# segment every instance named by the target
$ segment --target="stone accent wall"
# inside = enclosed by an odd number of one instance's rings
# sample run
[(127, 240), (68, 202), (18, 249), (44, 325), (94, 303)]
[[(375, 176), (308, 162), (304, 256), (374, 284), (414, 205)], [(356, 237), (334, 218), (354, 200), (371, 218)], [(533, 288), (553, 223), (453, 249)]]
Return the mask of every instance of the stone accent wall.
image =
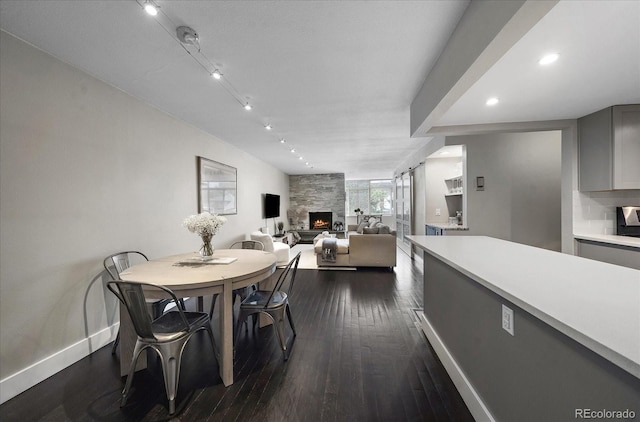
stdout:
[(343, 173), (335, 173), (331, 174), (299, 175), (289, 175), (289, 196), (290, 208), (287, 213), (290, 229), (309, 230), (309, 217), (308, 212), (332, 212), (333, 222), (340, 221), (346, 226), (345, 219), (345, 207), (346, 199), (345, 176)]

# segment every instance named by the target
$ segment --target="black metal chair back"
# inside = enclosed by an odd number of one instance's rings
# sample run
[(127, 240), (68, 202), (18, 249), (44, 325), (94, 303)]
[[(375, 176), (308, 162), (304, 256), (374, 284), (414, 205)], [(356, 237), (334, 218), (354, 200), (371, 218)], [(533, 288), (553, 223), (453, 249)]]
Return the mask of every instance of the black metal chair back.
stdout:
[(289, 262), (280, 275), (265, 305), (265, 308), (268, 307), (272, 300), (274, 295), (278, 292), (283, 292), (290, 296), (294, 285), (297, 269), (301, 255), (301, 252), (297, 252), (299, 253)]
[(104, 259), (103, 265), (106, 270), (109, 274), (113, 280), (120, 280), (120, 273), (127, 269), (131, 266), (131, 262), (132, 258), (138, 258), (141, 260), (149, 261), (148, 260), (147, 256), (141, 252), (137, 251), (126, 251), (113, 254)]
[(147, 309), (147, 302), (144, 292), (143, 287), (160, 290), (172, 297), (169, 300), (174, 302), (184, 325), (182, 329), (189, 332), (189, 326), (183, 310), (179, 305), (179, 301), (171, 290), (163, 286), (147, 283), (128, 282), (120, 280), (107, 282), (107, 286), (127, 309), (136, 332), (139, 337), (149, 342), (157, 342), (158, 340), (152, 329), (152, 319)]
[(240, 241), (233, 243), (230, 247), (230, 249), (235, 249), (239, 248), (244, 249), (252, 249), (264, 251), (264, 245), (262, 242), (253, 240), (243, 240), (245, 241)]

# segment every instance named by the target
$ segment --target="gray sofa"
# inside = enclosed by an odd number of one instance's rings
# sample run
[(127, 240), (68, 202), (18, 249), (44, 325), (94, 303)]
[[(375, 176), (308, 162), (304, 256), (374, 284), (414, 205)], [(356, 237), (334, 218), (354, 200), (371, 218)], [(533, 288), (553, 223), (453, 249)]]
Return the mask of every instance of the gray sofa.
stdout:
[[(342, 266), (355, 267), (396, 267), (396, 232), (387, 227), (382, 229), (383, 233), (379, 233), (382, 226), (375, 223), (367, 226), (370, 230), (364, 230), (365, 226), (348, 225), (347, 239), (337, 239), (337, 250), (335, 262), (328, 262), (323, 259), (322, 248), (323, 250), (323, 238), (317, 239), (314, 244), (314, 250), (316, 254), (317, 264), (320, 267)], [(377, 226), (378, 230), (374, 230)]]

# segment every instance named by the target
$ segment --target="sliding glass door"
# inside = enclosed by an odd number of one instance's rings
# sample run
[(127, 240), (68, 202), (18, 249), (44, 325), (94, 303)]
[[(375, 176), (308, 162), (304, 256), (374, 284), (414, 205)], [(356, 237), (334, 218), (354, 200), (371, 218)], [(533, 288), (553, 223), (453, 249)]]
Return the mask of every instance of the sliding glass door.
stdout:
[(411, 256), (411, 242), (405, 237), (412, 234), (412, 221), (411, 217), (412, 209), (412, 190), (411, 186), (412, 180), (412, 174), (409, 172), (403, 174), (395, 179), (395, 198), (397, 242), (399, 248)]

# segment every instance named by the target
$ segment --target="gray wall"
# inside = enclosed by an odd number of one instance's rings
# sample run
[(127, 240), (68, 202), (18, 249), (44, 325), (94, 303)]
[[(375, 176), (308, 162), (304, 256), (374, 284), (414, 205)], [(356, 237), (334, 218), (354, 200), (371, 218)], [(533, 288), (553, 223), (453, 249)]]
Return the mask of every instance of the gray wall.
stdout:
[[(345, 177), (344, 173), (335, 173), (333, 174), (295, 175), (289, 175), (289, 194), (290, 208), (295, 209), (306, 209), (307, 212), (326, 212), (331, 211), (333, 214), (333, 221), (342, 221), (346, 230), (345, 211), (346, 198)], [(304, 219), (304, 230), (309, 228), (308, 213)]]
[[(446, 145), (462, 144), (466, 146), (467, 159), (466, 170), (467, 215), (465, 221), (469, 228), (468, 235), (485, 235), (557, 251), (561, 251), (561, 131), (543, 131), (522, 133), (498, 133), (483, 135), (455, 136), (447, 137)], [(475, 191), (475, 178), (482, 175), (485, 179), (485, 191)]]
[(426, 235), (425, 222), (427, 221), (426, 210), (427, 210), (426, 205), (429, 179), (428, 178), (425, 171), (426, 163), (413, 170), (413, 177), (412, 182), (413, 194), (412, 198), (413, 202), (412, 207), (412, 225), (413, 227), (412, 234), (421, 235)]
[[(640, 413), (640, 380), (467, 277), (429, 254), (425, 254), (424, 261), (425, 286), (424, 291), (424, 313), (442, 341), (494, 417), (499, 421), (575, 421), (575, 409), (634, 410), (637, 418)], [(501, 328), (501, 304), (513, 309), (515, 335), (511, 336)]]
[[(445, 179), (457, 176), (463, 172), (462, 167), (462, 157), (450, 158), (438, 158), (428, 158), (425, 163), (426, 185), (426, 199), (425, 203), (426, 207), (425, 213), (426, 219), (423, 224), (427, 222), (432, 223), (448, 224), (448, 216), (455, 216), (456, 209), (462, 211), (462, 197), (446, 197), (447, 189)], [(436, 216), (436, 209), (440, 208), (440, 216)]]
[(283, 211), (288, 208), (288, 176), (245, 152), (170, 116), (0, 31), (0, 250), (0, 343), (2, 395), (8, 394), (7, 377), (15, 384), (22, 374), (33, 383), (39, 381), (35, 375), (58, 370), (102, 345), (105, 341), (92, 337), (117, 322), (116, 303), (103, 286), (102, 259), (115, 251), (133, 249), (142, 250), (152, 258), (199, 249), (200, 239), (182, 227), (182, 219), (197, 212), (196, 156), (202, 156), (236, 167), (238, 171), (238, 214), (230, 216), (214, 240), (214, 246), (222, 247), (262, 226), (262, 192), (281, 194)]

